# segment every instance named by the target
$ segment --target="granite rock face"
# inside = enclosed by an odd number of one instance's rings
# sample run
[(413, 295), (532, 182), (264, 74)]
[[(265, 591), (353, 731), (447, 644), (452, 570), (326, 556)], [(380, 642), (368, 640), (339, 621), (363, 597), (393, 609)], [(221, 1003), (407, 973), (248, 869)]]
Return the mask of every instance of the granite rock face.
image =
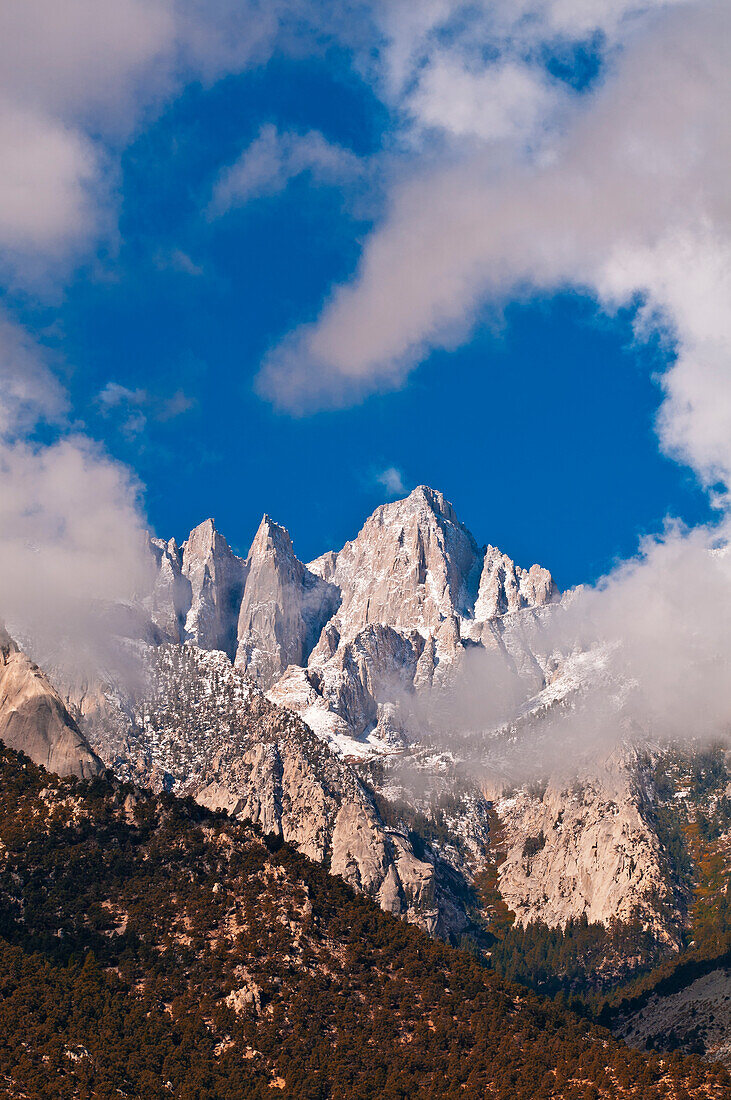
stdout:
[(474, 608), (474, 619), (483, 622), (527, 608), (544, 606), (552, 601), (558, 593), (550, 573), (536, 564), (527, 570), (518, 566), (506, 555), (494, 547), (488, 546), (485, 550), (477, 597)]
[(156, 578), (151, 599), (151, 619), (169, 641), (179, 643), (185, 639), (185, 621), (192, 604), (192, 590), (189, 578), (183, 574), (183, 555), (174, 538), (168, 541), (152, 538), (151, 547), (157, 568)]
[(73, 774), (86, 778), (104, 771), (104, 765), (92, 750), (62, 700), (45, 675), (20, 649), (0, 624), (0, 739), (11, 748), (22, 751), (36, 763), (61, 775)]
[(307, 569), (295, 556), (290, 536), (286, 530), (265, 515), (256, 535), (246, 562), (246, 581), (238, 616), (236, 666), (247, 672), (261, 687), (269, 687), (290, 664), (301, 665), (306, 663), (325, 622), (332, 614), (337, 602), (337, 589)]
[(195, 529), (179, 551), (174, 541), (151, 540), (159, 571), (152, 599), (152, 618), (166, 640), (222, 650), (260, 687), (272, 690), (272, 698), (315, 723), (319, 733), (354, 743), (377, 730), (384, 706), (389, 706), (389, 732), (394, 732), (394, 708), (407, 693), (444, 684), (469, 645), (496, 650), (510, 668), (531, 672), (535, 689), (542, 686), (543, 669), (535, 662), (529, 639), (516, 618), (555, 603), (559, 595), (549, 573), (536, 565), (525, 571), (491, 546), (481, 550), (441, 493), (421, 485), (406, 498), (378, 507), (352, 542), (305, 565), (296, 557), (288, 531), (265, 515), (245, 561), (235, 556), (210, 519)]
[(537, 919), (552, 926), (563, 925), (571, 918), (586, 916), (589, 922), (629, 921), (637, 918), (670, 946), (679, 947), (678, 931), (659, 916), (661, 908), (673, 909), (674, 897), (665, 872), (663, 855), (657, 835), (648, 822), (649, 794), (642, 789), (640, 774), (632, 752), (614, 754), (583, 779), (569, 783), (550, 780), (537, 791), (534, 784), (494, 803), (505, 830), (508, 851), (498, 873), (501, 895), (521, 925)]
[(310, 569), (330, 579), (341, 590), (341, 603), (336, 616), (341, 639), (350, 639), (368, 624), (384, 624), (408, 632), (416, 629), (425, 636), (434, 633), (445, 618), (474, 604), (482, 555), (473, 537), (458, 520), (452, 507), (439, 492), (420, 486), (404, 500), (381, 505), (366, 522), (357, 537), (333, 557), (329, 555), (310, 564)]
[(236, 649), (236, 617), (242, 594), (246, 572), (245, 564), (233, 553), (224, 537), (216, 530), (213, 520), (209, 519), (194, 529), (182, 547), (182, 575), (190, 584), (191, 603), (186, 616), (184, 628), (185, 638), (206, 649), (219, 649), (233, 657)]
[(209, 808), (222, 809), (260, 825), (263, 831), (294, 843), (311, 859), (329, 862), (331, 870), (393, 912), (439, 935), (459, 935), (470, 923), (459, 895), (436, 887), (440, 857), (430, 852), (417, 856), (405, 832), (385, 825), (371, 795), (355, 772), (294, 714), (274, 704), (220, 652), (206, 651), (190, 645), (151, 647), (148, 652), (150, 681), (144, 695), (130, 707), (127, 729), (95, 723), (95, 747), (121, 777), (139, 784), (191, 795)]
[(421, 485), (405, 499), (380, 506), (366, 522), (357, 537), (338, 552), (331, 551), (309, 564), (308, 569), (336, 587), (339, 602), (306, 663), (306, 675), (289, 671), (271, 687), (272, 698), (300, 714), (320, 732), (351, 753), (358, 739), (381, 739), (383, 705), (394, 707), (412, 693), (447, 685), (469, 646), (494, 651), (513, 673), (529, 676), (531, 689), (538, 690), (545, 684), (544, 669), (535, 658), (535, 636), (541, 629), (525, 617), (554, 605), (560, 597), (549, 572), (536, 565), (525, 571), (494, 548), (480, 549), (442, 494)]

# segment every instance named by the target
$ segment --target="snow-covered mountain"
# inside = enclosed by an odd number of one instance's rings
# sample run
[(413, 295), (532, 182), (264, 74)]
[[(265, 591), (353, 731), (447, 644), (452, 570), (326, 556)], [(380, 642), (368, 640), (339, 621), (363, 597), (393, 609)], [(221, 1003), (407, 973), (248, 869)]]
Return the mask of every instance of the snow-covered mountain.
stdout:
[[(541, 738), (543, 718), (578, 693), (602, 664), (596, 654), (555, 654), (549, 626), (564, 604), (549, 571), (536, 564), (524, 569), (492, 545), (480, 546), (440, 492), (421, 485), (405, 498), (377, 508), (353, 540), (307, 564), (297, 558), (288, 531), (265, 515), (245, 559), (236, 556), (210, 519), (197, 527), (179, 549), (173, 541), (152, 540), (159, 571), (148, 614), (170, 646), (150, 660), (153, 688), (147, 701), (91, 724), (97, 748), (121, 775), (195, 794), (282, 832), (411, 919), (454, 933), (466, 924), (458, 896), (485, 864), (490, 844), (489, 815), (503, 813), (504, 856), (500, 866), (500, 889), (520, 922), (540, 918), (554, 925), (585, 914), (598, 921), (640, 913), (670, 940), (668, 920), (655, 920), (658, 897), (668, 895), (659, 844), (642, 812), (643, 793), (630, 759), (607, 760), (578, 796), (556, 780), (539, 797), (528, 783), (512, 795), (486, 778), (483, 756), (500, 764), (502, 746)], [(423, 867), (408, 838), (407, 819), (391, 834), (363, 800), (363, 777), (371, 791), (428, 820), (436, 799), (451, 805), (449, 821)], [(496, 678), (520, 685), (521, 696), (501, 730), (490, 705), (481, 713), (479, 699), (492, 703)], [(458, 694), (476, 696), (469, 746), (448, 728)], [(350, 840), (360, 834), (366, 849), (342, 856), (343, 821)], [(526, 861), (522, 849), (533, 835), (545, 837), (539, 851)], [(182, 642), (188, 656), (170, 656)], [(170, 698), (161, 709), (161, 682)], [(243, 720), (247, 733), (243, 740), (235, 731)]]
[(404, 499), (378, 507), (353, 540), (307, 564), (297, 559), (288, 531), (265, 515), (245, 559), (236, 555), (211, 519), (198, 526), (179, 548), (174, 541), (152, 540), (158, 580), (143, 609), (139, 645), (149, 682), (142, 694), (117, 683), (68, 694), (94, 749), (118, 774), (142, 783), (179, 791), (253, 820), (295, 842), (395, 911), (443, 934), (458, 935), (469, 926), (470, 890), (486, 868), (493, 867), (499, 892), (521, 925), (537, 919), (554, 926), (582, 916), (604, 923), (637, 920), (660, 942), (677, 946), (688, 903), (674, 876), (671, 855), (656, 823), (654, 782), (630, 741), (587, 767), (578, 754), (554, 775), (546, 763), (557, 720), (579, 714), (582, 695), (598, 688), (610, 699), (614, 690), (602, 648), (558, 651), (554, 627), (569, 603), (542, 566), (520, 567), (493, 545), (480, 546), (440, 492), (421, 486)]
[[(105, 766), (137, 785), (184, 794), (278, 835), (395, 914), (437, 935), (491, 952), (513, 920), (513, 958), (535, 960), (564, 928), (566, 945), (578, 943), (577, 975), (604, 987), (700, 938), (702, 965), (715, 966), (716, 907), (725, 905), (731, 877), (731, 771), (722, 749), (671, 758), (631, 716), (631, 682), (619, 675), (612, 645), (581, 642), (572, 635), (574, 593), (561, 594), (545, 567), (522, 568), (493, 545), (480, 546), (439, 492), (421, 486), (406, 498), (379, 507), (351, 541), (307, 564), (298, 559), (287, 530), (264, 515), (246, 559), (237, 555), (208, 519), (183, 542), (150, 540), (157, 573), (153, 591), (135, 605), (108, 608), (109, 633), (129, 670), (90, 682), (66, 682), (62, 661), (45, 669), (58, 688), (4, 635), (0, 636), (0, 737), (52, 770), (90, 776)], [(633, 1041), (656, 1040), (657, 1022), (621, 1018)], [(678, 1002), (677, 1018), (695, 1012), (694, 1000)], [(603, 735), (595, 737), (596, 701), (602, 705)], [(552, 954), (547, 973), (564, 964)], [(675, 1030), (694, 1036), (692, 1022)]]
[(405, 499), (378, 507), (352, 542), (305, 565), (296, 558), (289, 533), (265, 515), (245, 561), (235, 556), (210, 519), (194, 530), (181, 548), (155, 539), (153, 547), (159, 564), (150, 616), (171, 642), (188, 641), (206, 649), (220, 649), (235, 658), (235, 664), (282, 705), (300, 714), (318, 733), (347, 755), (362, 755), (398, 744), (401, 732), (394, 725), (394, 704), (406, 694), (440, 683), (470, 645), (500, 652), (508, 666), (531, 676), (536, 691), (545, 685), (544, 671), (530, 635), (537, 621), (534, 611), (557, 604), (561, 597), (548, 571), (536, 565), (524, 570), (492, 546), (480, 547), (440, 492), (420, 486)]

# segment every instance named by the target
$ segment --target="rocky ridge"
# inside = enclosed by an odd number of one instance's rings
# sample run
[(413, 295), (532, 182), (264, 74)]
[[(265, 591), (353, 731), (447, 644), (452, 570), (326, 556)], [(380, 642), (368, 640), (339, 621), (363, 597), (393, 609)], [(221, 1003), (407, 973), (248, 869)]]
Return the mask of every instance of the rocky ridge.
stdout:
[(535, 687), (543, 686), (544, 671), (535, 656), (533, 611), (556, 604), (560, 595), (548, 571), (536, 565), (525, 571), (491, 546), (480, 549), (442, 494), (421, 485), (405, 499), (380, 506), (367, 521), (357, 537), (337, 552), (331, 551), (306, 565), (296, 558), (289, 533), (265, 515), (245, 560), (235, 556), (210, 519), (193, 531), (179, 552), (174, 542), (152, 541), (159, 569), (150, 615), (169, 642), (189, 641), (206, 649), (223, 649), (261, 687), (271, 690), (273, 699), (303, 715), (337, 748), (368, 755), (368, 740), (389, 744), (399, 733), (393, 706), (402, 694), (444, 682), (469, 645), (497, 651), (510, 669), (533, 674)]
[[(538, 918), (554, 926), (582, 916), (602, 922), (641, 916), (667, 943), (676, 943), (682, 917), (651, 817), (652, 792), (644, 786), (631, 755), (606, 760), (581, 779), (579, 795), (564, 775), (537, 786), (526, 781), (529, 765), (495, 783), (503, 756), (542, 758), (554, 719), (602, 675), (602, 652), (555, 653), (552, 626), (565, 604), (549, 572), (536, 564), (525, 570), (493, 546), (480, 547), (441, 493), (422, 486), (402, 500), (380, 506), (350, 543), (307, 564), (297, 560), (288, 531), (265, 515), (245, 560), (236, 556), (210, 520), (197, 527), (179, 550), (175, 543), (154, 542), (159, 569), (150, 613), (161, 635), (195, 653), (218, 651), (219, 679), (230, 677), (233, 659), (239, 679), (266, 691), (270, 725), (288, 733), (225, 746), (227, 719), (212, 717), (209, 745), (183, 724), (155, 732), (145, 726), (147, 762), (138, 778), (171, 785), (283, 830), (326, 862), (342, 839), (333, 807), (319, 788), (330, 788), (322, 754), (313, 756), (303, 744), (327, 746), (329, 763), (366, 777), (372, 789), (387, 799), (397, 789), (401, 800), (428, 817), (430, 797), (466, 789), (469, 812), (453, 814), (441, 856), (468, 883), (479, 870), (489, 843), (486, 816), (496, 812), (507, 841), (499, 872), (500, 891), (521, 924)], [(366, 858), (340, 861), (350, 879), (394, 907), (392, 866), (403, 913), (417, 912), (409, 890), (428, 896), (416, 883), (423, 871), (402, 855), (379, 856), (369, 872)], [(160, 754), (166, 739), (182, 754), (186, 740), (200, 757), (190, 774), (179, 774)], [(501, 729), (491, 712), (498, 683), (505, 681), (513, 717)], [(341, 816), (350, 836), (366, 811), (351, 786), (338, 797), (355, 807)], [(107, 737), (98, 750), (123, 773), (142, 743), (130, 743), (113, 757)], [(450, 722), (466, 698), (473, 702), (464, 740)], [(115, 721), (120, 738), (131, 725), (117, 705)], [(425, 923), (455, 929), (461, 920), (428, 917)], [(378, 826), (368, 817), (369, 844), (381, 845)], [(513, 704), (509, 694), (517, 685), (521, 694)], [(303, 721), (290, 727), (288, 713)], [(441, 707), (446, 721), (433, 723)], [(211, 691), (200, 686), (202, 704)]]
[(307, 857), (324, 863), (349, 884), (376, 899), (383, 908), (444, 937), (458, 936), (470, 923), (465, 910), (466, 885), (436, 853), (426, 849), (418, 858), (405, 831), (385, 826), (371, 795), (353, 770), (295, 715), (276, 706), (220, 652), (169, 645), (149, 650), (149, 686), (144, 696), (130, 703), (126, 722), (111, 724), (103, 714), (93, 725), (94, 744), (119, 776), (137, 784), (194, 796), (201, 804), (251, 822), (297, 846)]

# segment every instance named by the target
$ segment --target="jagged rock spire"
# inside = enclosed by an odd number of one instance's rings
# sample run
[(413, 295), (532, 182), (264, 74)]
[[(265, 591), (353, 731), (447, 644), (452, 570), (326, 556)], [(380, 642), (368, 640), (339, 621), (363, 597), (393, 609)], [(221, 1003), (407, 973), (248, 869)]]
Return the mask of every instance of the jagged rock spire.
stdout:
[(185, 637), (206, 649), (221, 649), (233, 658), (236, 647), (236, 620), (246, 574), (245, 564), (231, 550), (225, 538), (217, 531), (213, 519), (208, 519), (194, 529), (182, 547), (182, 574), (191, 585), (191, 604), (185, 620)]
[(341, 589), (342, 599), (338, 619), (343, 637), (352, 637), (367, 624), (381, 623), (405, 630), (416, 629), (426, 636), (434, 632), (442, 621), (468, 606), (477, 588), (480, 552), (472, 535), (458, 520), (453, 508), (441, 493), (420, 485), (407, 498), (380, 506), (368, 519), (356, 538), (343, 547), (329, 571), (332, 579)]
[(245, 670), (262, 686), (268, 687), (290, 664), (305, 664), (324, 624), (334, 610), (336, 590), (307, 569), (296, 557), (289, 533), (265, 514), (254, 539), (246, 564), (247, 576), (238, 619), (238, 639), (236, 666)]

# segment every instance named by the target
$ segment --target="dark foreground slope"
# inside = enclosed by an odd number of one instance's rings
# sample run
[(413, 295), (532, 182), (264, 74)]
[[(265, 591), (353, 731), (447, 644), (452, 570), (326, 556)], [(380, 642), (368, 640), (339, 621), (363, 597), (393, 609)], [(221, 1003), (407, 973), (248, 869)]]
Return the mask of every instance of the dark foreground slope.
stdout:
[(603, 1031), (486, 973), (477, 962), (389, 915), (289, 847), (266, 842), (247, 826), (208, 812), (190, 800), (142, 793), (109, 779), (80, 780), (49, 775), (23, 757), (3, 748), (0, 752), (0, 1088), (7, 1097), (265, 1098), (503, 1098), (720, 1098), (730, 1095), (731, 1081), (724, 1070), (690, 1059), (639, 1054), (622, 1046)]

